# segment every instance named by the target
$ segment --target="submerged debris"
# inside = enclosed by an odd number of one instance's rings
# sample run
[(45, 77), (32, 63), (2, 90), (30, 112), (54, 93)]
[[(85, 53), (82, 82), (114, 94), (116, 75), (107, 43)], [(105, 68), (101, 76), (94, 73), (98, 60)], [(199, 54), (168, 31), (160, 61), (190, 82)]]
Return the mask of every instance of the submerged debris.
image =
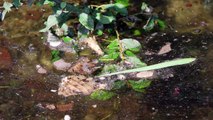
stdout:
[(94, 81), (93, 78), (89, 77), (88, 78), (82, 75), (73, 75), (69, 76), (64, 78), (63, 77), (59, 86), (58, 93), (58, 95), (62, 95), (66, 97), (74, 95), (88, 95), (92, 93), (94, 91), (100, 89), (106, 89), (106, 84), (99, 83)]
[(82, 39), (82, 44), (85, 44), (86, 45), (93, 50), (99, 55), (103, 55), (104, 53), (98, 44), (96, 40), (95, 36), (91, 37), (90, 37)]
[(76, 73), (84, 75), (88, 75), (91, 74), (99, 68), (95, 66), (97, 65), (96, 64), (99, 62), (96, 60), (91, 61), (89, 58), (83, 57), (79, 59), (68, 71), (68, 72), (72, 73)]

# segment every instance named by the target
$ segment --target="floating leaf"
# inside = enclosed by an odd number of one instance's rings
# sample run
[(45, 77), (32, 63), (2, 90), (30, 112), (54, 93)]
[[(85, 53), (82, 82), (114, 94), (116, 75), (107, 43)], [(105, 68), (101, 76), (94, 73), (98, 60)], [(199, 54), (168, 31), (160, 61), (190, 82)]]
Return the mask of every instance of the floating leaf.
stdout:
[(90, 97), (91, 99), (100, 100), (104, 100), (102, 101), (107, 100), (113, 97), (114, 95), (115, 97), (115, 93), (104, 90), (97, 90), (91, 94)]
[(3, 6), (4, 10), (3, 9), (1, 20), (3, 21), (5, 17), (6, 13), (10, 12), (11, 10), (11, 6), (12, 8), (13, 4), (8, 2), (4, 2)]
[(93, 21), (92, 17), (85, 13), (81, 13), (79, 16), (79, 22), (85, 27), (90, 30), (94, 30), (94, 19)]
[(140, 59), (135, 56), (133, 57), (126, 57), (126, 61), (127, 61), (133, 64), (134, 68), (142, 67), (147, 66), (146, 63), (142, 62), (141, 61)]
[(46, 23), (46, 27), (43, 29), (39, 31), (42, 32), (47, 32), (52, 26), (53, 28), (53, 26), (58, 24), (58, 21), (56, 15), (50, 15), (47, 20)]
[(178, 59), (164, 62), (152, 65), (139, 68), (132, 69), (128, 70), (121, 71), (108, 74), (102, 75), (100, 75), (100, 77), (105, 76), (109, 76), (119, 74), (121, 74), (135, 72), (139, 72), (153, 70), (165, 68), (173, 66), (182, 65), (190, 63), (196, 60), (195, 58), (181, 58), (183, 59)]
[(144, 88), (149, 87), (151, 83), (151, 81), (147, 80), (142, 80), (136, 81), (132, 80), (128, 80), (128, 82), (132, 88), (134, 90), (138, 92), (144, 92)]
[(123, 39), (121, 40), (122, 46), (124, 49), (122, 50), (129, 50), (133, 52), (139, 52), (141, 48), (141, 45), (137, 40), (133, 39)]
[(114, 16), (110, 16), (102, 15), (101, 13), (97, 13), (95, 18), (101, 23), (104, 24), (108, 24), (115, 20), (115, 17)]

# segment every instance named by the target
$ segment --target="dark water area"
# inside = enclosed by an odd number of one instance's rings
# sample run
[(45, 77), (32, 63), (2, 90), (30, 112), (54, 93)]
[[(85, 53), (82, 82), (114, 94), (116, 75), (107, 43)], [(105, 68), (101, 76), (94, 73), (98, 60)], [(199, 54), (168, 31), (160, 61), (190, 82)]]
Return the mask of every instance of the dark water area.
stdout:
[[(43, 44), (42, 40), (43, 34), (38, 32), (43, 26), (44, 21), (40, 15), (47, 16), (46, 13), (42, 13), (37, 7), (32, 8), (39, 13), (38, 17), (29, 18), (26, 12), (34, 13), (26, 7), (17, 11), (11, 11), (5, 21), (0, 22), (0, 50), (1, 54), (0, 69), (0, 120), (63, 120), (65, 115), (70, 115), (72, 120), (213, 120), (213, 33), (212, 10), (204, 8), (204, 4), (199, 0), (191, 0), (183, 2), (179, 0), (169, 1), (151, 1), (147, 0), (146, 2), (153, 6), (159, 14), (171, 27), (165, 31), (153, 31), (153, 33), (147, 33), (136, 38), (143, 44), (143, 52), (140, 53), (141, 58), (148, 64), (158, 63), (163, 61), (186, 57), (195, 57), (198, 59), (194, 63), (187, 65), (174, 67), (161, 70), (162, 74), (168, 74), (172, 71), (173, 77), (155, 79), (145, 93), (137, 93), (130, 90), (118, 91), (119, 95), (108, 101), (100, 101), (92, 100), (87, 96), (75, 96), (65, 98), (57, 94), (58, 85), (62, 77), (69, 74), (55, 70), (51, 64), (50, 57), (50, 50)], [(150, 55), (145, 54), (146, 51), (157, 53), (167, 42), (171, 43), (172, 50), (168, 53), (161, 55), (152, 54)], [(46, 74), (39, 74), (35, 67), (39, 64), (44, 65), (49, 72)], [(139, 4), (141, 0), (136, 0), (134, 4)], [(194, 33), (195, 30), (200, 30), (202, 33)], [(200, 25), (204, 22), (208, 25), (204, 26)], [(175, 7), (171, 6), (178, 5)], [(189, 19), (191, 17), (194, 19)]]

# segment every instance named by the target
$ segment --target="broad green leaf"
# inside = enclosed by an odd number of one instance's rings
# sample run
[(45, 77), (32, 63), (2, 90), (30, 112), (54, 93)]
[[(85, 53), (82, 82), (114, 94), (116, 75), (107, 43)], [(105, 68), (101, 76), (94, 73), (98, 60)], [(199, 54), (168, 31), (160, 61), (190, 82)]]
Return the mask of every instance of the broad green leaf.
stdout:
[(137, 40), (133, 39), (122, 39), (121, 41), (123, 49), (124, 50), (129, 50), (133, 52), (139, 52), (141, 48), (141, 45)]
[(101, 23), (104, 24), (108, 24), (115, 20), (115, 17), (114, 16), (110, 16), (102, 15), (101, 13), (97, 13), (95, 18)]
[(97, 90), (91, 94), (90, 97), (92, 99), (99, 100), (103, 100), (104, 101), (109, 99), (113, 97), (114, 95), (115, 97), (115, 93), (104, 90)]
[(129, 6), (129, 0), (115, 0), (116, 3), (119, 3), (125, 6), (125, 7)]
[(146, 63), (142, 62), (141, 61), (140, 59), (135, 56), (133, 57), (126, 57), (126, 61), (127, 61), (133, 64), (134, 68), (142, 67), (147, 66)]
[(125, 16), (128, 14), (127, 8), (122, 4), (118, 3), (115, 3), (115, 10), (122, 15)]
[(21, 6), (21, 4), (20, 0), (13, 0), (13, 3), (16, 8), (19, 8), (17, 7)]
[(136, 30), (133, 31), (133, 35), (136, 36), (140, 36), (141, 35), (141, 31), (136, 29)]
[(41, 32), (47, 32), (52, 26), (53, 28), (53, 26), (58, 24), (58, 21), (56, 15), (50, 15), (47, 20), (45, 24), (46, 24), (46, 27), (43, 29), (39, 31)]
[(12, 8), (13, 4), (8, 2), (4, 2), (3, 7), (4, 9), (2, 13), (2, 17), (1, 20), (3, 21), (5, 17), (6, 13), (10, 12), (11, 10), (11, 6)]
[(139, 72), (153, 70), (165, 68), (174, 66), (188, 64), (196, 60), (196, 58), (181, 58), (183, 59), (178, 59), (164, 62), (152, 65), (139, 68), (132, 69), (128, 70), (121, 71), (108, 74), (102, 75), (100, 75), (100, 77), (105, 76), (109, 76), (119, 74), (130, 73), (135, 72)]
[(143, 26), (143, 28), (145, 31), (149, 31), (153, 29), (155, 25), (155, 19), (154, 19), (151, 17), (150, 17), (147, 22), (147, 24)]
[(136, 55), (132, 52), (129, 50), (127, 50), (124, 52), (127, 57), (136, 57)]
[(128, 82), (132, 88), (134, 90), (138, 92), (144, 92), (144, 89), (150, 86), (151, 82), (152, 81), (146, 80), (142, 80), (136, 81), (132, 80), (128, 80)]
[(89, 32), (88, 28), (87, 30), (83, 25), (79, 25), (81, 26), (78, 28), (78, 38), (86, 38), (88, 36)]
[(90, 30), (94, 30), (94, 21), (91, 16), (85, 13), (81, 13), (79, 16), (79, 22), (85, 27)]

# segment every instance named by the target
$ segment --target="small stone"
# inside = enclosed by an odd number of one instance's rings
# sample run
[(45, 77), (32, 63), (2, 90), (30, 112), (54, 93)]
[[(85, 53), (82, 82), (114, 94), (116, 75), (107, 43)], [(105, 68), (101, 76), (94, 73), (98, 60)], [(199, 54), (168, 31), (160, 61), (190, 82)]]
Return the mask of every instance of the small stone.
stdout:
[(46, 74), (47, 72), (46, 68), (45, 70), (41, 65), (36, 65), (37, 72), (41, 74)]
[(56, 70), (66, 71), (71, 67), (71, 63), (68, 63), (66, 62), (62, 59), (59, 60), (54, 62), (53, 64), (54, 68), (58, 69)]

